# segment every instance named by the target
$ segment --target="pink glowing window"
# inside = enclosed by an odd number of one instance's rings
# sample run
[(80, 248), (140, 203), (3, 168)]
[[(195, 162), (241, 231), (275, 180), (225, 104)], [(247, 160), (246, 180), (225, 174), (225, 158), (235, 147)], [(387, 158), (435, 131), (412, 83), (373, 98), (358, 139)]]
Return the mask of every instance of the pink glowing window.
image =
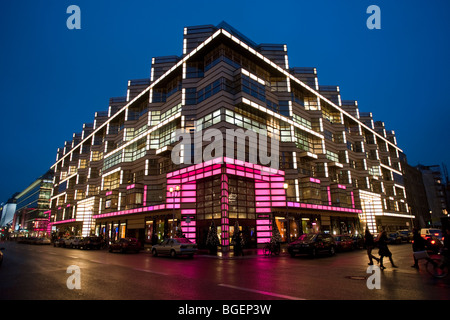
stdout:
[(262, 189), (260, 188), (266, 189), (270, 188), (270, 183), (262, 182), (256, 182), (255, 184), (255, 188), (258, 189)]
[(257, 237), (271, 237), (272, 233), (270, 232), (258, 232), (257, 235)]
[(185, 222), (187, 221), (182, 221), (181, 224), (182, 227), (195, 227), (196, 225), (196, 221), (192, 221), (189, 223)]
[(285, 178), (284, 177), (272, 176), (270, 180), (273, 182), (284, 182), (285, 180)]
[(182, 197), (195, 197), (196, 195), (196, 191), (182, 191)]
[(285, 190), (283, 189), (284, 187), (284, 183), (280, 182), (272, 182), (271, 184), (271, 188), (276, 188)]
[(285, 195), (285, 190), (283, 189), (274, 189), (270, 190), (271, 195)]
[(257, 220), (256, 223), (258, 225), (266, 225), (270, 224), (270, 220)]
[(257, 226), (257, 231), (271, 231), (271, 226), (267, 225), (263, 226)]
[(191, 183), (189, 184), (183, 184), (181, 187), (182, 190), (196, 190), (196, 185), (195, 183)]

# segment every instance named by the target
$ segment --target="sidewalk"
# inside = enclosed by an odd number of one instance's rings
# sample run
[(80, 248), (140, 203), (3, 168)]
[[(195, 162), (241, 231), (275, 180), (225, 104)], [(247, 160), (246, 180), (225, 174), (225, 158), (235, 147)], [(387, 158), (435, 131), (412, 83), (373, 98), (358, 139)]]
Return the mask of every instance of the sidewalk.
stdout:
[[(216, 255), (210, 254), (209, 250), (205, 249), (199, 249), (195, 255), (195, 256), (202, 257), (220, 259), (243, 259), (254, 258), (259, 256), (264, 257), (263, 248), (253, 248), (249, 249), (243, 249), (243, 255), (236, 256), (233, 250), (231, 250), (228, 252), (222, 252), (218, 251)], [(288, 254), (287, 248), (287, 244), (281, 244), (281, 251), (279, 255), (282, 256)], [(142, 252), (151, 254), (151, 246), (146, 246)], [(276, 254), (271, 256), (276, 257)]]
[[(196, 255), (198, 256), (211, 258), (222, 259), (237, 259), (254, 258), (260, 256), (264, 257), (263, 248), (253, 248), (251, 249), (244, 249), (243, 251), (243, 255), (236, 256), (233, 250), (232, 250), (228, 252), (217, 252), (217, 255), (213, 255), (209, 253), (209, 251), (205, 249), (199, 250), (198, 251)], [(287, 244), (281, 244), (281, 251), (279, 255), (280, 256), (282, 256), (288, 253), (287, 250)], [(276, 257), (275, 255), (272, 256)]]

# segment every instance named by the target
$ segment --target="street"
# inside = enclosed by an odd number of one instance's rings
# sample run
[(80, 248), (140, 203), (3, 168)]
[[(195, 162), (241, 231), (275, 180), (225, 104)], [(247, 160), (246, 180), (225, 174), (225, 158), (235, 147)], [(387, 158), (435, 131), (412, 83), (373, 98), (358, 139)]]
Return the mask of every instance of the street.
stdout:
[[(391, 245), (394, 261), (400, 268), (392, 269), (389, 261), (385, 262), (386, 270), (380, 272), (380, 289), (368, 289), (367, 278), (372, 275), (367, 273), (368, 261), (365, 249), (339, 253), (331, 257), (325, 255), (317, 258), (306, 256), (290, 257), (285, 251), (279, 256), (249, 255), (231, 258), (221, 258), (204, 255), (197, 255), (193, 258), (181, 257), (153, 257), (147, 250), (137, 254), (110, 253), (106, 250), (86, 250), (59, 248), (49, 245), (43, 246), (3, 242), (0, 246), (5, 248), (3, 264), (0, 268), (0, 299), (8, 300), (181, 300), (189, 302), (195, 300), (377, 300), (450, 300), (450, 276), (444, 279), (434, 279), (426, 272), (423, 260), (419, 271), (411, 268), (412, 262), (411, 244)], [(67, 283), (73, 272), (67, 273), (69, 266), (75, 266), (79, 268), (80, 289), (74, 288), (70, 289)]]

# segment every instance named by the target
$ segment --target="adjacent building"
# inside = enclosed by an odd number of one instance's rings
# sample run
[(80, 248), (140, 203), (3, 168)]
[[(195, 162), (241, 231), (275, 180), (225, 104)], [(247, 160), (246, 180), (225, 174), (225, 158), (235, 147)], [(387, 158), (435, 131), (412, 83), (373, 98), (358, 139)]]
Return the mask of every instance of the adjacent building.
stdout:
[(441, 227), (441, 219), (448, 216), (448, 211), (446, 193), (446, 185), (439, 165), (430, 165), (428, 166), (419, 164), (416, 167), (421, 173), (426, 196), (430, 215), (430, 220), (427, 226)]
[(2, 203), (0, 207), (0, 227), (2, 227), (11, 226), (14, 217), (14, 213), (16, 209), (16, 202), (14, 196), (12, 196), (6, 203)]
[(12, 229), (15, 236), (40, 237), (50, 236), (47, 232), (50, 215), (50, 198), (52, 190), (53, 176), (53, 170), (49, 170), (37, 179), (21, 192), (15, 195), (14, 198), (16, 206), (12, 222)]
[(402, 153), (401, 158), (402, 172), (403, 172), (406, 195), (408, 200), (408, 207), (411, 214), (415, 216), (415, 220), (413, 222), (413, 226), (417, 228), (426, 228), (431, 226), (431, 214), (428, 202), (427, 193), (423, 180), (422, 172), (416, 167), (409, 165), (407, 162), (406, 156)]
[[(284, 241), (289, 241), (304, 233), (319, 230), (336, 234), (363, 232), (366, 225), (373, 233), (384, 227), (403, 230), (414, 217), (408, 210), (399, 155), (402, 151), (397, 145), (394, 131), (385, 130), (384, 122), (374, 120), (372, 113), (359, 111), (358, 101), (341, 99), (340, 87), (320, 85), (316, 68), (289, 67), (287, 46), (283, 44), (257, 44), (224, 22), (216, 26), (210, 25), (184, 28), (183, 55), (153, 58), (150, 79), (128, 81), (127, 97), (111, 98), (108, 110), (97, 112), (92, 123), (88, 123), (57, 151), (52, 189), (49, 230), (60, 236), (67, 234), (87, 235), (93, 233), (111, 240), (127, 236), (136, 237), (147, 244), (180, 231), (200, 245), (204, 245), (212, 220), (218, 229), (222, 250), (228, 251), (235, 228), (242, 230), (248, 247), (269, 242), (274, 225), (278, 227)], [(255, 133), (259, 140), (267, 143), (266, 158), (244, 141), (235, 139), (231, 148), (212, 148), (213, 141), (219, 141), (217, 131), (226, 140), (226, 131), (239, 129), (248, 134)], [(188, 136), (196, 143), (187, 144)], [(172, 158), (176, 150), (177, 162)]]

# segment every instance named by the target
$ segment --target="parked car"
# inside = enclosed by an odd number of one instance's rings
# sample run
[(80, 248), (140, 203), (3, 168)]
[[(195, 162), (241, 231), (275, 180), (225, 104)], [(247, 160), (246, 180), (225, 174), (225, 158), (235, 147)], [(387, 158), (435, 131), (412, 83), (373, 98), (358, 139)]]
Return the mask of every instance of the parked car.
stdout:
[(112, 243), (111, 244), (109, 248), (109, 252), (118, 251), (122, 253), (124, 253), (132, 251), (138, 254), (141, 249), (141, 245), (139, 241), (135, 238), (122, 238)]
[(77, 242), (77, 248), (84, 249), (100, 249), (102, 246), (102, 240), (100, 237), (94, 236), (89, 236), (83, 238)]
[(352, 240), (353, 238), (353, 245), (354, 249), (363, 249), (365, 246), (364, 236), (361, 234), (355, 234), (357, 235), (353, 235)]
[(400, 237), (401, 237), (403, 242), (407, 242), (408, 243), (412, 241), (413, 237), (413, 233), (409, 230), (400, 230), (398, 231), (397, 232)]
[(402, 243), (402, 239), (398, 233), (396, 232), (392, 232), (387, 234), (387, 243), (390, 244), (400, 244)]
[(3, 261), (3, 255), (2, 251), (6, 248), (1, 247), (3, 248), (0, 248), (0, 267)]
[(28, 244), (36, 244), (36, 242), (37, 238), (35, 237), (29, 237), (25, 238), (25, 243)]
[(350, 251), (354, 249), (354, 242), (352, 238), (348, 235), (335, 235), (334, 238), (336, 246), (336, 251), (340, 252), (345, 251)]
[(152, 246), (152, 253), (154, 257), (160, 254), (167, 254), (173, 257), (180, 255), (187, 255), (191, 257), (197, 252), (197, 245), (186, 238), (176, 238), (172, 239), (165, 239), (162, 243)]
[(334, 256), (336, 249), (336, 244), (334, 238), (330, 234), (322, 233), (312, 233), (301, 235), (297, 240), (289, 244), (288, 251), (293, 258), (297, 254), (308, 254), (315, 258), (319, 253), (327, 253)]
[(65, 246), (65, 242), (67, 238), (58, 238), (60, 239), (56, 239), (53, 244), (54, 244), (54, 247), (63, 247)]
[(65, 239), (64, 243), (64, 247), (74, 248), (75, 246), (82, 237), (80, 236), (72, 236), (70, 237)]
[(47, 238), (41, 237), (43, 238), (38, 238), (35, 240), (35, 244), (44, 245), (49, 245), (51, 244), (51, 240)]

